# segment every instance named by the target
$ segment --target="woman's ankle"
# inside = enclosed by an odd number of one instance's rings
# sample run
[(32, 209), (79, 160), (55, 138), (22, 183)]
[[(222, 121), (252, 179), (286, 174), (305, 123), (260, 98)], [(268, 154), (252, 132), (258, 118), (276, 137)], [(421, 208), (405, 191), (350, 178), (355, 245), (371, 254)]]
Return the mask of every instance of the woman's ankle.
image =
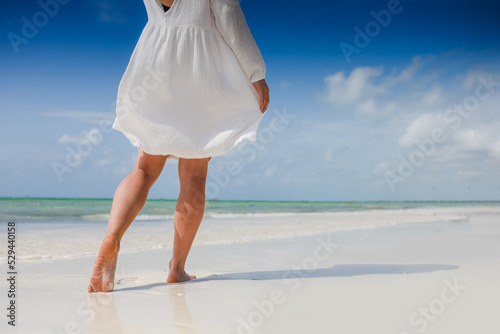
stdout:
[(108, 234), (104, 237), (103, 244), (105, 244), (109, 247), (112, 243), (114, 246), (114, 253), (118, 253), (120, 248), (120, 240), (118, 235), (116, 234), (110, 233), (112, 234)]
[(182, 262), (178, 261), (174, 261), (174, 259), (171, 259), (169, 262), (169, 271), (183, 272), (185, 268), (185, 261)]

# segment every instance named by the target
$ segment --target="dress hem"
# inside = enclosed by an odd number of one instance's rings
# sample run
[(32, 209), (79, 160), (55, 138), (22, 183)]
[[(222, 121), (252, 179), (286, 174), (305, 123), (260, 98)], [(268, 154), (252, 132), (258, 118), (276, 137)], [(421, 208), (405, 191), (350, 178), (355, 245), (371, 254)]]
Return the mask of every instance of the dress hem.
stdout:
[(224, 155), (228, 153), (238, 146), (242, 141), (247, 140), (254, 142), (257, 140), (257, 130), (262, 119), (261, 117), (255, 125), (257, 128), (248, 132), (247, 132), (234, 141), (233, 145), (229, 147), (218, 153), (213, 154), (208, 156), (192, 156), (188, 157), (174, 154), (170, 153), (164, 153), (158, 152), (151, 150), (141, 143), (141, 141), (134, 135), (128, 132), (123, 130), (119, 125), (118, 119), (116, 117), (112, 127), (116, 130), (122, 132), (123, 135), (129, 140), (132, 145), (138, 149), (142, 149), (146, 154), (153, 155), (158, 155), (167, 156), (167, 159), (179, 160), (180, 158), (185, 159), (198, 159), (211, 158), (217, 156)]

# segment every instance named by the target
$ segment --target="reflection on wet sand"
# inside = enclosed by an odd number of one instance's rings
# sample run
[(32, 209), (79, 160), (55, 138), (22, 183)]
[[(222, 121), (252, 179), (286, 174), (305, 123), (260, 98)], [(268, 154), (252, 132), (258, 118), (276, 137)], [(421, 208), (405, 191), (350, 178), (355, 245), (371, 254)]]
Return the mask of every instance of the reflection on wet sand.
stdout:
[(197, 323), (193, 320), (186, 301), (186, 294), (184, 284), (169, 284), (168, 289), (171, 305), (172, 305), (174, 326), (178, 334), (196, 334), (200, 333), (195, 329), (198, 327)]
[[(88, 294), (88, 300), (90, 309), (93, 313), (92, 319), (89, 325), (89, 333), (125, 334), (126, 333), (143, 333), (147, 329), (147, 325), (139, 322), (133, 325), (140, 325), (140, 327), (126, 325), (119, 319), (114, 299), (115, 293), (121, 293), (116, 291), (109, 293), (94, 293)], [(160, 314), (168, 311), (173, 319), (171, 325), (164, 329), (169, 332), (172, 326), (177, 334), (199, 334), (199, 325), (193, 320), (186, 301), (186, 294), (184, 284), (169, 284), (166, 288), (168, 291), (168, 297), (170, 301), (171, 314), (167, 304), (166, 310), (160, 310)], [(167, 298), (162, 293), (153, 298)], [(137, 287), (132, 289), (137, 291), (141, 287)], [(131, 319), (124, 319), (127, 324)], [(136, 297), (141, 299), (141, 296)]]
[(93, 312), (93, 317), (90, 323), (90, 333), (115, 333), (117, 334), (124, 333), (124, 327), (125, 327), (118, 317), (114, 301), (114, 293), (89, 293), (88, 298), (90, 310)]

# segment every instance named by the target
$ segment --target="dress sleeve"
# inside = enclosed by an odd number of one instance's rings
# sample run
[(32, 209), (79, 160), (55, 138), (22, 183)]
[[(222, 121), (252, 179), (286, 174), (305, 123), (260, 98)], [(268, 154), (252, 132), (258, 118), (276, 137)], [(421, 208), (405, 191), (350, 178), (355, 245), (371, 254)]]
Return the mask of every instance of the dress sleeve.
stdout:
[(252, 83), (265, 78), (266, 70), (266, 66), (260, 51), (251, 33), (246, 21), (238, 0), (210, 0), (211, 8), (215, 18), (215, 24), (225, 41), (231, 48), (235, 54), (237, 59), (246, 75)]

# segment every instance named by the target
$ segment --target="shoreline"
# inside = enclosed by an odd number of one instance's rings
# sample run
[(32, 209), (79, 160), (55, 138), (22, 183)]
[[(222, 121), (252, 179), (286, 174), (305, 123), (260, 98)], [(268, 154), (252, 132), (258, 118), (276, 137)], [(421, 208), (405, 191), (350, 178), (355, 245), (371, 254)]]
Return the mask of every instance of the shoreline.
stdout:
[[(250, 243), (261, 240), (276, 240), (293, 238), (299, 236), (311, 236), (345, 230), (372, 229), (392, 225), (436, 221), (457, 221), (465, 219), (468, 215), (485, 213), (500, 214), (500, 207), (431, 207), (404, 209), (368, 209), (360, 211), (313, 212), (306, 213), (276, 212), (255, 214), (251, 213), (206, 214), (195, 241), (195, 245), (220, 245), (238, 243)], [(16, 223), (19, 236), (18, 246), (22, 251), (16, 258), (25, 262), (86, 257), (95, 257), (108, 221), (80, 220), (70, 220), (54, 222), (26, 222)], [(140, 252), (155, 249), (171, 249), (173, 234), (173, 215), (162, 219), (156, 215), (150, 220), (136, 220), (125, 235), (122, 243), (121, 254)], [(0, 249), (0, 260), (6, 260), (6, 249)], [(73, 235), (71, 243), (61, 241), (66, 239), (68, 235)], [(0, 237), (4, 238), (5, 231), (0, 231)], [(79, 231), (77, 235), (72, 234), (74, 230)]]

